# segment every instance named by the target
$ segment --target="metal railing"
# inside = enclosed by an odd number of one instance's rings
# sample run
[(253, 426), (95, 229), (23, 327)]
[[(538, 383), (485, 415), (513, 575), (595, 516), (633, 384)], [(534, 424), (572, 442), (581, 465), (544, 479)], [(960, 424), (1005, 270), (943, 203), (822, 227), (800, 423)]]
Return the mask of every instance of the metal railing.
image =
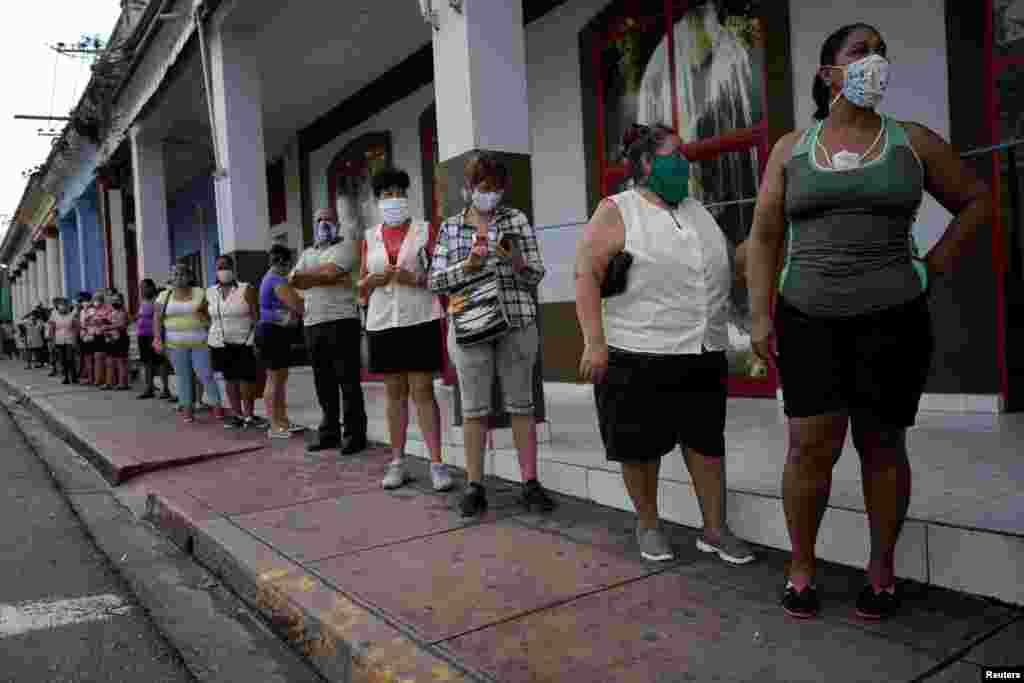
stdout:
[(1006, 157), (1005, 176), (1005, 194), (1002, 190), (1004, 186), (1003, 163), (997, 163), (997, 174), (991, 181), (1001, 189), (998, 195), (1002, 201), (996, 209), (1004, 212), (1002, 218), (1006, 233), (1006, 241), (1009, 252), (1008, 275), (1017, 280), (1024, 280), (1024, 217), (1021, 195), (1022, 191), (1020, 165), (1024, 158), (1021, 148), (1024, 144), (1024, 139), (1017, 139), (986, 147), (967, 151), (960, 156), (964, 159), (976, 159), (990, 155), (995, 155), (995, 161), (1000, 162), (999, 156), (1005, 152)]

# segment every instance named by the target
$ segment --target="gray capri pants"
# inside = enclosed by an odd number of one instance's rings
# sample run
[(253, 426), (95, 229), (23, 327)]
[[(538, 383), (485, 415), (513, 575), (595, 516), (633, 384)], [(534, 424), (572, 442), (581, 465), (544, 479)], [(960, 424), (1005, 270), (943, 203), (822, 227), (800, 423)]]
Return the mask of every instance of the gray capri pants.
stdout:
[(448, 352), (456, 368), (461, 396), (463, 417), (472, 419), (489, 416), (492, 411), (492, 389), (495, 370), (500, 378), (506, 413), (513, 415), (532, 415), (534, 410), (533, 399), (533, 373), (538, 353), (539, 340), (537, 326), (531, 322), (527, 327), (515, 329), (495, 341), (462, 348), (456, 343), (453, 325), (449, 325), (448, 338)]

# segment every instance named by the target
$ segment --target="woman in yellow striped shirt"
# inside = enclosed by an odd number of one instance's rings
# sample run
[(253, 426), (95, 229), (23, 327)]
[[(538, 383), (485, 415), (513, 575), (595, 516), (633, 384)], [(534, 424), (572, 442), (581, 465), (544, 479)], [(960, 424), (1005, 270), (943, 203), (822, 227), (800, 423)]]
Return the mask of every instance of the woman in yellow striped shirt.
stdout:
[(213, 411), (215, 419), (222, 420), (224, 416), (219, 386), (213, 375), (210, 353), (207, 341), (210, 320), (205, 310), (205, 290), (199, 287), (191, 287), (192, 273), (186, 264), (179, 262), (172, 271), (172, 288), (162, 292), (155, 303), (154, 348), (159, 353), (166, 353), (175, 371), (179, 408), (186, 423), (194, 422), (192, 377), (194, 372), (198, 376), (214, 406)]

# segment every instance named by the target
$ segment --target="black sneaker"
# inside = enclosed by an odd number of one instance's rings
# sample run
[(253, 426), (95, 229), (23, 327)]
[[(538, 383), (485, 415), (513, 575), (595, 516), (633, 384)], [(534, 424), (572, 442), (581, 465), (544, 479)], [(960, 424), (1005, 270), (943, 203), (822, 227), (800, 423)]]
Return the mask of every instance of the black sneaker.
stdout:
[(252, 416), (244, 418), (245, 428), (259, 431), (267, 430), (270, 426), (270, 422), (262, 417), (256, 416)]
[(520, 501), (529, 511), (546, 512), (550, 512), (556, 507), (555, 503), (541, 486), (537, 480), (531, 480), (524, 483), (521, 496)]
[(245, 428), (246, 424), (244, 419), (236, 415), (232, 415), (224, 418), (224, 430), (237, 430)]
[(484, 488), (480, 484), (470, 483), (463, 494), (462, 498), (459, 505), (462, 516), (467, 518), (483, 514), (487, 509), (487, 502)]
[(886, 588), (877, 594), (869, 583), (861, 592), (856, 603), (855, 613), (861, 618), (871, 620), (880, 620), (892, 615), (900, 607), (900, 600), (893, 586), (892, 592)]
[(785, 612), (795, 618), (806, 619), (816, 617), (820, 608), (820, 603), (815, 588), (809, 585), (799, 592), (792, 583), (787, 582), (782, 601), (782, 605)]

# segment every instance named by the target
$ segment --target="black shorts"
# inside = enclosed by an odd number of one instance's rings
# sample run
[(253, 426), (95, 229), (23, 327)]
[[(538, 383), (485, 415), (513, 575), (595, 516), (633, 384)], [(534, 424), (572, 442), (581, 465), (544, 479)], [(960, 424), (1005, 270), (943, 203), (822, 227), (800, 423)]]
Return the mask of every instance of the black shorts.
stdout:
[(154, 367), (164, 362), (164, 357), (154, 351), (153, 346), (154, 336), (139, 336), (137, 339), (139, 350), (139, 360), (145, 366)]
[(259, 362), (265, 367), (271, 370), (287, 369), (291, 366), (293, 342), (297, 339), (298, 332), (296, 328), (288, 327), (262, 322), (256, 328), (254, 341), (256, 354)]
[(722, 457), (725, 453), (724, 433), (726, 416), (728, 363), (724, 352), (705, 352), (700, 354), (658, 355), (641, 354), (611, 349), (607, 376), (594, 389), (600, 432), (608, 460), (622, 462), (642, 462), (661, 458), (679, 445), (709, 457)]
[(226, 382), (249, 382), (254, 383), (259, 381), (263, 372), (263, 367), (257, 360), (252, 346), (236, 344), (230, 344), (220, 348), (210, 347), (213, 370), (221, 372)]
[(369, 372), (375, 374), (408, 373), (408, 372), (433, 373), (440, 372), (443, 365), (443, 337), (441, 319), (415, 325), (367, 332), (369, 348)]
[(879, 427), (904, 428), (914, 424), (921, 396), (930, 372), (934, 344), (931, 319), (926, 296), (922, 295), (911, 302), (875, 313), (834, 319), (808, 316), (779, 297), (775, 321), (785, 413), (790, 418), (808, 417), (842, 412)]
[(96, 337), (90, 342), (91, 350), (90, 352), (94, 354), (107, 354), (107, 340), (102, 337)]
[(105, 353), (112, 358), (123, 359), (127, 359), (130, 351), (130, 339), (125, 333), (113, 340), (107, 339), (105, 343)]

